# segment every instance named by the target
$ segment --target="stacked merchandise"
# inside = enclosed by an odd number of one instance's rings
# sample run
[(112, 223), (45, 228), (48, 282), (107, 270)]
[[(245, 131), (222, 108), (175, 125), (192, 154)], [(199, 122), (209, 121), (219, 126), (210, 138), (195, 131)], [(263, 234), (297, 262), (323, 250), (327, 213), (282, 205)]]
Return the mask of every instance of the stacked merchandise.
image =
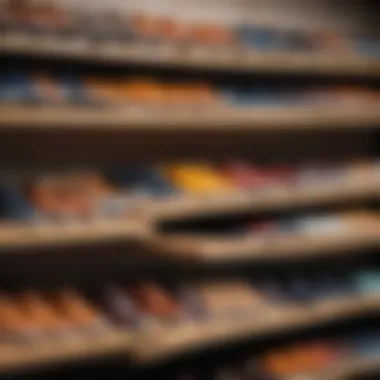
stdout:
[(4, 350), (7, 344), (14, 349), (16, 345), (40, 345), (47, 342), (75, 341), (98, 338), (112, 332), (121, 331), (129, 332), (133, 331), (142, 332), (165, 328), (178, 329), (189, 324), (196, 324), (201, 327), (217, 323), (236, 324), (253, 319), (259, 322), (275, 312), (279, 314), (287, 310), (305, 308), (311, 308), (321, 302), (349, 299), (353, 297), (360, 299), (373, 297), (378, 299), (380, 292), (380, 271), (365, 267), (354, 272), (345, 270), (316, 270), (307, 274), (288, 272), (274, 275), (267, 274), (259, 277), (201, 281), (193, 283), (170, 283), (140, 282), (124, 285), (117, 284), (109, 285), (89, 296), (74, 289), (66, 289), (49, 292), (30, 290), (9, 293), (3, 292), (0, 299), (1, 323), (1, 345)]
[[(347, 163), (303, 165), (299, 167), (279, 165), (259, 166), (240, 160), (212, 164), (201, 162), (146, 165), (122, 166), (103, 171), (91, 170), (69, 170), (55, 174), (48, 174), (11, 180), (4, 179), (0, 188), (0, 217), (3, 222), (30, 222), (37, 223), (49, 221), (95, 220), (99, 218), (117, 218), (129, 216), (137, 209), (148, 208), (155, 202), (168, 199), (185, 199), (191, 197), (209, 199), (222, 194), (227, 203), (229, 198), (241, 194), (267, 194), (285, 190), (290, 192), (294, 191), (333, 188), (337, 185), (341, 188), (357, 185), (369, 188), (379, 182), (380, 169), (377, 161), (365, 160)], [(293, 226), (302, 225), (306, 220), (293, 219)], [(266, 229), (269, 230), (271, 223), (266, 223)]]
[[(101, 348), (103, 340), (117, 336), (121, 345), (111, 342), (100, 355), (123, 351), (124, 367), (127, 358), (145, 360), (167, 357), (195, 347), (253, 336), (257, 337), (255, 351), (219, 366), (208, 363), (174, 374), (174, 380), (300, 380), (357, 361), (380, 358), (380, 332), (378, 327), (358, 328), (357, 332), (312, 340), (303, 337), (299, 343), (286, 343), (269, 350), (263, 349), (263, 333), (279, 333), (290, 328), (315, 327), (323, 322), (335, 322), (378, 310), (380, 295), (380, 270), (370, 254), (361, 266), (319, 267), (278, 266), (276, 270), (254, 271), (239, 266), (239, 258), (284, 259), (287, 251), (308, 253), (317, 247), (321, 256), (340, 239), (344, 251), (353, 240), (366, 243), (379, 242), (380, 214), (368, 204), (314, 211), (315, 199), (338, 201), (352, 197), (348, 189), (361, 189), (360, 197), (369, 201), (377, 197), (380, 180), (380, 166), (369, 138), (359, 139), (357, 149), (339, 140), (338, 157), (346, 156), (344, 161), (334, 162), (323, 159), (313, 162), (298, 156), (298, 165), (284, 164), (289, 157), (280, 150), (265, 159), (260, 151), (253, 154), (260, 162), (252, 163), (239, 158), (216, 162), (186, 161), (185, 157), (210, 156), (205, 143), (197, 152), (189, 152), (187, 143), (177, 159), (169, 152), (156, 155), (147, 144), (141, 146), (142, 153), (130, 152), (127, 137), (123, 153), (107, 160), (109, 167), (70, 169), (45, 173), (32, 158), (27, 166), (33, 174), (11, 173), (13, 167), (4, 162), (0, 187), (1, 250), (16, 249), (7, 240), (28, 243), (37, 237), (55, 261), (54, 251), (45, 236), (59, 235), (62, 242), (71, 232), (78, 237), (83, 226), (93, 228), (90, 244), (100, 240), (110, 231), (118, 231), (124, 238), (131, 231), (125, 225), (136, 221), (150, 229), (140, 247), (144, 252), (155, 243), (158, 251), (167, 243), (167, 255), (182, 245), (196, 256), (203, 248), (204, 258), (227, 258), (241, 268), (228, 278), (217, 269), (207, 280), (204, 276), (189, 279), (187, 269), (173, 261), (156, 269), (160, 279), (149, 279), (145, 273), (132, 273), (129, 256), (124, 250), (114, 263), (104, 251), (104, 261), (119, 274), (104, 285), (95, 277), (88, 282), (97, 286), (78, 291), (79, 282), (62, 288), (43, 286), (43, 268), (26, 268), (21, 255), (9, 256), (24, 273), (37, 271), (38, 290), (30, 288), (11, 271), (1, 278), (0, 309), (0, 372), (9, 370), (7, 361), (21, 363), (29, 370), (29, 364), (48, 365), (50, 348), (56, 349), (56, 359), (91, 357), (91, 348)], [(67, 113), (79, 126), (89, 114), (93, 121), (104, 111), (104, 130), (111, 114), (126, 115), (120, 122), (133, 124), (133, 115), (148, 117), (153, 126), (162, 115), (183, 115), (202, 127), (208, 119), (222, 124), (229, 133), (237, 132), (233, 120), (243, 120), (258, 125), (260, 110), (267, 108), (265, 114), (277, 116), (275, 108), (288, 114), (304, 114), (305, 125), (315, 122), (312, 115), (328, 124), (336, 109), (348, 117), (330, 125), (358, 126), (348, 111), (362, 111), (371, 118), (380, 102), (380, 91), (368, 81), (345, 79), (321, 85), (305, 84), (308, 79), (280, 81), (249, 78), (237, 81), (247, 71), (260, 70), (267, 64), (283, 73), (304, 70), (313, 75), (358, 73), (364, 77), (375, 72), (380, 53), (380, 42), (371, 37), (349, 35), (333, 30), (280, 28), (276, 26), (191, 22), (146, 12), (129, 14), (112, 10), (81, 9), (82, 4), (66, 6), (64, 1), (0, 0), (0, 43), (8, 53), (0, 78), (0, 108), (11, 116), (20, 112), (52, 116), (52, 124), (60, 124)], [(197, 76), (173, 73), (162, 78), (156, 72), (144, 77), (139, 70), (98, 70), (109, 59), (114, 63), (170, 64), (184, 62), (178, 68), (186, 71), (192, 65), (208, 69)], [(197, 203), (198, 219), (172, 221), (156, 210), (178, 205)], [(287, 210), (265, 216), (260, 203), (273, 203), (271, 211), (280, 211), (274, 196), (285, 192), (295, 198), (305, 198), (307, 202), (284, 202)], [(54, 57), (79, 58), (86, 64), (64, 69), (48, 59)], [(231, 63), (237, 76), (207, 76), (212, 70), (228, 70)], [(222, 218), (217, 207), (223, 202), (232, 204), (230, 217)], [(251, 200), (244, 215), (234, 201), (241, 196)], [(20, 127), (39, 124), (38, 117), (25, 121), (25, 116)], [(48, 160), (45, 139), (36, 140)], [(6, 144), (24, 136), (17, 133), (10, 138), (0, 139)], [(26, 64), (24, 57), (37, 54), (38, 60)], [(86, 162), (91, 147), (85, 146), (81, 158)], [(128, 162), (115, 162), (114, 157), (128, 157)], [(206, 218), (201, 209), (212, 203)], [(37, 71), (34, 67), (48, 64), (49, 69)], [(342, 72), (337, 72), (335, 62), (342, 62)], [(335, 197), (322, 197), (332, 189)], [(147, 370), (133, 365), (127, 370)], [(148, 163), (148, 157), (162, 162)], [(232, 147), (239, 148), (231, 138)]]
[(378, 41), (366, 36), (346, 36), (332, 30), (302, 30), (282, 29), (275, 27), (255, 25), (239, 25), (225, 26), (207, 23), (197, 24), (191, 24), (167, 17), (157, 17), (147, 14), (124, 14), (116, 11), (106, 10), (101, 12), (84, 11), (79, 8), (75, 9), (63, 8), (52, 2), (45, 2), (41, 4), (36, 1), (26, 0), (7, 0), (2, 6), (0, 24), (1, 29), (6, 32), (21, 32), (30, 35), (44, 36), (50, 34), (69, 41), (74, 37), (86, 39), (90, 42), (99, 41), (141, 45), (164, 44), (183, 49), (196, 46), (205, 48), (211, 52), (224, 51), (229, 51), (233, 54), (242, 56), (250, 52), (278, 52), (333, 53), (340, 54), (345, 53), (376, 57), (380, 56), (380, 47)]
[(39, 292), (30, 290), (15, 294), (7, 294), (3, 293), (0, 298), (1, 332), (2, 347), (5, 351), (7, 343), (10, 348), (14, 348), (16, 344), (22, 345), (29, 344), (41, 345), (52, 340), (60, 342), (69, 342), (76, 339), (88, 339), (92, 337), (99, 337), (112, 331), (112, 325), (108, 323), (100, 311), (95, 308), (77, 292), (72, 290), (64, 290), (50, 294), (43, 294)]
[(340, 106), (364, 105), (373, 106), (379, 104), (380, 98), (380, 92), (362, 85), (346, 86), (341, 85), (319, 86), (284, 85), (280, 86), (258, 84), (254, 85), (214, 85), (210, 83), (197, 81), (163, 81), (156, 78), (132, 77), (118, 77), (114, 78), (81, 76), (74, 73), (30, 72), (19, 70), (6, 70), (0, 74), (0, 104), (44, 106), (68, 106), (93, 109), (99, 107), (110, 108), (123, 107), (148, 109), (155, 112), (162, 111), (178, 112), (199, 110), (204, 114), (211, 114), (217, 109), (224, 112), (235, 110), (241, 112), (245, 110), (263, 107), (291, 107), (314, 106), (333, 107)]
[(275, 348), (263, 354), (252, 355), (240, 360), (235, 360), (230, 364), (208, 369), (208, 372), (194, 370), (177, 374), (172, 379), (211, 380), (293, 380), (306, 378), (319, 379), (327, 379), (330, 373), (333, 378), (340, 378), (340, 369), (350, 363), (359, 363), (366, 360), (374, 362), (380, 355), (380, 330), (376, 328), (362, 328), (345, 335), (328, 339), (319, 339), (312, 341), (300, 342), (279, 348)]
[(162, 327), (179, 328), (194, 323), (205, 326), (218, 322), (238, 324), (253, 319), (259, 322), (274, 313), (280, 314), (287, 310), (311, 307), (321, 302), (363, 297), (372, 297), (377, 298), (380, 294), (380, 274), (378, 270), (365, 268), (354, 272), (340, 271), (315, 271), (309, 274), (295, 273), (284, 273), (280, 275), (263, 275), (259, 278), (245, 278), (225, 280), (212, 280), (195, 283), (168, 284), (146, 283), (126, 286), (114, 285), (108, 286), (103, 293), (106, 307), (115, 321), (128, 328), (142, 329)]

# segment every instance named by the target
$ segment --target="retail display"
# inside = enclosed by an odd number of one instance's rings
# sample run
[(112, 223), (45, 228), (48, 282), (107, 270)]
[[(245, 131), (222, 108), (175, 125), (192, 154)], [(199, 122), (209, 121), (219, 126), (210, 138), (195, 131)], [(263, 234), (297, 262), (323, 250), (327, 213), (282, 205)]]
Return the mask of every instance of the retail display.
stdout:
[[(339, 6), (313, 4), (313, 24), (303, 4), (286, 5), (286, 12), (274, 10), (272, 4), (190, 4), (191, 12), (171, 8), (186, 5), (63, 1), (0, 0), (0, 50), (5, 53), (0, 75), (0, 376), (37, 375), (41, 368), (61, 371), (59, 376), (76, 378), (81, 366), (93, 369), (98, 365), (111, 375), (111, 368), (124, 373), (119, 378), (169, 380), (344, 380), (380, 367), (380, 331), (376, 321), (380, 310), (380, 269), (377, 251), (380, 249), (380, 160), (378, 158), (380, 43), (370, 25), (358, 21), (365, 16), (338, 10)], [(305, 19), (291, 25), (305, 10)]]
[(116, 41), (120, 43), (149, 44), (170, 44), (176, 47), (187, 47), (192, 46), (205, 47), (213, 51), (217, 49), (229, 50), (235, 54), (243, 55), (248, 51), (321, 53), (332, 52), (336, 54), (343, 53), (360, 54), (366, 56), (379, 56), (379, 42), (370, 37), (343, 35), (336, 31), (328, 30), (296, 30), (256, 25), (221, 25), (210, 23), (191, 23), (177, 20), (168, 16), (161, 17), (146, 13), (124, 14), (113, 10), (95, 11), (65, 8), (61, 7), (56, 2), (49, 2), (42, 4), (32, 1), (7, 0), (2, 6), (1, 28), (3, 32), (20, 32), (39, 35), (50, 33), (62, 38), (84, 37), (92, 41)]
[[(224, 366), (220, 369), (216, 369), (212, 378), (216, 380), (228, 378), (239, 380), (254, 379), (252, 380), (273, 379), (294, 379), (304, 376), (312, 376), (319, 373), (321, 378), (335, 372), (339, 375), (339, 369), (342, 363), (359, 361), (360, 359), (378, 357), (380, 353), (380, 338), (378, 329), (368, 330), (363, 329), (335, 339), (325, 340), (318, 340), (314, 342), (309, 342), (297, 343), (291, 346), (285, 346), (278, 350), (269, 351), (261, 357), (256, 355), (231, 366)], [(203, 378), (194, 374), (194, 379), (198, 379)]]
[(2, 294), (1, 299), (1, 316), (2, 320), (1, 333), (3, 347), (6, 341), (10, 344), (41, 344), (44, 340), (55, 339), (60, 340), (83, 339), (89, 336), (105, 333), (111, 329), (111, 325), (107, 323), (106, 318), (82, 297), (74, 291), (70, 290), (64, 290), (55, 294), (44, 294), (34, 291), (26, 291), (16, 295)]
[[(281, 274), (239, 278), (232, 280), (211, 280), (192, 283), (166, 283), (145, 282), (123, 285), (119, 284), (109, 285), (89, 298), (76, 290), (66, 289), (49, 292), (27, 290), (15, 293), (2, 293), (0, 301), (2, 324), (0, 331), (2, 344), (37, 345), (50, 340), (57, 342), (73, 339), (86, 339), (121, 329), (128, 331), (152, 331), (162, 328), (180, 328), (189, 324), (207, 325), (215, 322), (234, 323), (255, 319), (258, 323), (274, 312), (281, 314), (282, 310), (303, 307), (307, 308), (322, 302), (333, 302), (350, 298), (379, 297), (380, 270), (365, 268), (359, 271), (336, 270), (316, 271), (306, 274), (285, 271)], [(363, 282), (371, 278), (371, 286), (363, 286)]]
[[(318, 164), (296, 167), (275, 165), (265, 166), (255, 165), (242, 160), (220, 163), (195, 162), (166, 164), (126, 166), (120, 165), (108, 170), (69, 170), (55, 174), (50, 173), (30, 178), (21, 178), (13, 183), (4, 179), (0, 189), (0, 218), (4, 221), (27, 221), (36, 223), (81, 220), (85, 221), (97, 218), (114, 218), (127, 217), (137, 208), (149, 209), (152, 201), (158, 202), (172, 199), (185, 200), (190, 197), (202, 197), (206, 200), (217, 195), (224, 195), (227, 202), (240, 194), (259, 195), (263, 193), (284, 191), (329, 189), (339, 185), (343, 188), (358, 183), (364, 187), (375, 186), (379, 179), (380, 168), (377, 161), (363, 161), (344, 164)], [(291, 220), (295, 230), (301, 225), (307, 226), (311, 221), (306, 217)], [(279, 229), (291, 229), (290, 223), (284, 223), (283, 228), (279, 223)]]
[(196, 81), (190, 82), (184, 81), (163, 81), (157, 78), (131, 77), (111, 78), (103, 77), (85, 77), (72, 73), (60, 74), (18, 71), (11, 70), (0, 73), (0, 103), (5, 104), (32, 106), (45, 106), (106, 107), (141, 107), (148, 108), (154, 111), (165, 111), (169, 109), (198, 110), (204, 113), (213, 112), (215, 108), (225, 110), (236, 110), (253, 109), (263, 107), (293, 107), (316, 106), (335, 107), (339, 104), (343, 106), (352, 105), (368, 105), (377, 104), (380, 100), (379, 91), (363, 86), (319, 86), (314, 88), (309, 86), (244, 85), (217, 86), (210, 83)]

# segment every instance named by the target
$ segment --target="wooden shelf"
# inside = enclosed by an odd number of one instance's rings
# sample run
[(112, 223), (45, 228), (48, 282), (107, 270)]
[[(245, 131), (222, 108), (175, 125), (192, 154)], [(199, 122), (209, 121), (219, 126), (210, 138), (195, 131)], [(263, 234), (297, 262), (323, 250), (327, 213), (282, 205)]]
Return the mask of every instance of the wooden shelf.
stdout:
[[(380, 371), (380, 356), (379, 355), (366, 358), (352, 358), (339, 362), (335, 365), (333, 365), (327, 369), (316, 373), (306, 374), (302, 378), (309, 380), (346, 380), (353, 379), (353, 376), (360, 376)], [(296, 376), (290, 376), (282, 380), (296, 380), (300, 379), (300, 375), (294, 375)]]
[(342, 320), (368, 313), (380, 311), (380, 296), (373, 296), (364, 297), (350, 297), (321, 301), (313, 305), (288, 307), (274, 306), (263, 307), (260, 313), (256, 306), (252, 309), (253, 317), (248, 309), (245, 317), (229, 319), (215, 316), (212, 321), (201, 323), (185, 323), (181, 326), (163, 327), (157, 327), (144, 331), (132, 333), (117, 330), (96, 338), (83, 338), (83, 340), (37, 344), (14, 345), (4, 344), (0, 345), (0, 373), (28, 370), (33, 368), (59, 365), (67, 363), (119, 355), (127, 359), (127, 354), (135, 364), (144, 364), (167, 358), (182, 353), (221, 343), (226, 343), (255, 336), (259, 337), (282, 331), (307, 327), (338, 320)]
[(380, 180), (375, 178), (367, 179), (353, 179), (334, 183), (300, 187), (292, 186), (286, 186), (279, 188), (258, 190), (254, 190), (243, 192), (230, 193), (225, 195), (199, 196), (184, 196), (153, 202), (147, 207), (146, 213), (156, 220), (167, 219), (193, 218), (200, 217), (222, 215), (226, 213), (235, 213), (251, 211), (268, 211), (294, 207), (299, 207), (311, 205), (322, 205), (326, 203), (340, 202), (349, 200), (362, 199), (377, 199), (380, 195)]
[[(0, 249), (43, 247), (48, 246), (63, 246), (77, 244), (124, 240), (134, 241), (143, 237), (147, 231), (147, 227), (140, 221), (130, 219), (124, 220), (89, 222), (64, 224), (40, 225), (8, 225), (6, 224), (0, 225)], [(30, 251), (26, 250), (17, 250), (18, 253), (26, 253)]]
[(349, 298), (323, 301), (311, 306), (279, 308), (274, 308), (263, 309), (261, 315), (257, 306), (252, 310), (254, 317), (249, 312), (245, 318), (218, 319), (200, 324), (190, 324), (175, 328), (163, 328), (139, 338), (132, 347), (132, 357), (143, 363), (159, 360), (175, 355), (209, 346), (255, 336), (262, 336), (287, 330), (312, 326), (333, 321), (346, 319), (367, 313), (380, 311), (380, 295), (366, 298)]
[(222, 106), (217, 106), (208, 112), (191, 109), (183, 110), (166, 108), (160, 111), (146, 108), (110, 107), (99, 108), (79, 107), (8, 106), (4, 105), (0, 106), (0, 129), (31, 128), (49, 130), (101, 130), (105, 131), (116, 130), (171, 130), (176, 131), (180, 130), (201, 131), (219, 130), (223, 131), (304, 130), (324, 129), (328, 130), (374, 128), (380, 127), (380, 107), (376, 102), (371, 105), (343, 105), (339, 107), (325, 106), (297, 106), (282, 108), (268, 107), (253, 109), (229, 109)]
[(133, 63), (160, 66), (168, 66), (181, 68), (202, 69), (217, 71), (287, 73), (333, 75), (351, 75), (369, 77), (380, 77), (380, 60), (364, 57), (354, 54), (313, 53), (261, 53), (246, 49), (221, 50), (196, 47), (181, 48), (163, 44), (159, 45), (127, 44), (107, 42), (91, 42), (85, 39), (75, 38), (68, 39), (51, 36), (32, 36), (24, 34), (11, 34), (3, 33), (0, 37), (0, 51), (4, 53), (19, 54), (33, 56), (53, 57), (63, 59), (90, 61), (106, 64), (124, 64)]
[(8, 344), (0, 345), (0, 373), (13, 372), (20, 372), (34, 368), (58, 365), (74, 362), (96, 359), (120, 354), (126, 356), (132, 343), (132, 338), (129, 334), (122, 331), (114, 331), (98, 337), (91, 338), (84, 338), (80, 340), (61, 342), (56, 342), (32, 343), (23, 345), (19, 344), (12, 345)]
[[(298, 250), (314, 251), (305, 240), (288, 242), (289, 247), (282, 241), (271, 245), (257, 246), (253, 240), (245, 239), (237, 244), (230, 240), (217, 241), (216, 239), (178, 236), (168, 237), (154, 235), (151, 230), (153, 222), (171, 218), (212, 216), (227, 212), (236, 212), (249, 210), (271, 210), (287, 207), (317, 204), (357, 198), (376, 198), (380, 195), (379, 186), (374, 183), (352, 182), (351, 186), (347, 183), (342, 185), (308, 189), (304, 188), (297, 191), (283, 188), (273, 192), (268, 192), (230, 195), (229, 197), (213, 197), (211, 202), (209, 198), (187, 197), (164, 201), (158, 201), (148, 202), (140, 208), (135, 216), (131, 216), (124, 220), (111, 220), (50, 224), (0, 224), (0, 249), (58, 246), (124, 240), (144, 242), (144, 236), (148, 240), (148, 246), (160, 251), (167, 252), (181, 256), (201, 258), (205, 260), (224, 260), (227, 253), (236, 252), (238, 259), (259, 257), (263, 255), (268, 256), (275, 255), (279, 245), (283, 245), (280, 256), (287, 256), (288, 251), (294, 249)], [(326, 248), (338, 246), (342, 239), (340, 237), (338, 243), (334, 240), (321, 242), (315, 250), (321, 245)], [(372, 241), (370, 236), (369, 241), (365, 238), (359, 245), (370, 245)], [(220, 245), (225, 248), (219, 250)], [(355, 243), (357, 238), (353, 237)], [(24, 250), (19, 252), (28, 252)]]
[(321, 256), (336, 255), (345, 252), (351, 252), (380, 247), (380, 224), (368, 230), (352, 231), (345, 233), (315, 237), (307, 236), (284, 236), (276, 238), (260, 239), (241, 236), (226, 238), (216, 238), (193, 235), (177, 234), (170, 235), (158, 234), (150, 238), (147, 244), (152, 251), (177, 258), (206, 262), (221, 262), (255, 260), (304, 259)]

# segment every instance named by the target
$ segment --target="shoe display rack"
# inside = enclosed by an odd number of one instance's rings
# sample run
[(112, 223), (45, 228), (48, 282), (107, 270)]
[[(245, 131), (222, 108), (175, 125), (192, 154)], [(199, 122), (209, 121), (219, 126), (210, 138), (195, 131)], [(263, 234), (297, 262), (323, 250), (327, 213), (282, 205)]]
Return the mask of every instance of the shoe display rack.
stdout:
[[(129, 370), (148, 368), (211, 349), (218, 351), (252, 341), (257, 345), (276, 336), (289, 336), (380, 314), (380, 272), (376, 254), (380, 249), (380, 167), (378, 142), (380, 123), (380, 42), (341, 36), (251, 29), (239, 25), (233, 28), (197, 27), (190, 39), (173, 20), (152, 21), (148, 16), (129, 17), (127, 25), (115, 15), (107, 15), (115, 24), (102, 29), (100, 20), (48, 5), (23, 18), (33, 5), (9, 1), (0, 18), (0, 52), (4, 59), (4, 73), (0, 72), (0, 287), (0, 377), (44, 369), (116, 358)], [(266, 355), (260, 354), (251, 376), (247, 366), (237, 379), (338, 380), (380, 370), (380, 342), (362, 337), (360, 354), (348, 349), (355, 338), (336, 339), (343, 352), (312, 346), (314, 361), (303, 356), (299, 374), (290, 367), (291, 350)], [(97, 267), (79, 282), (63, 281), (65, 268), (27, 268), (30, 262), (54, 261), (56, 255), (80, 272), (79, 259)], [(135, 76), (125, 80), (126, 72), (141, 69), (155, 74), (155, 79)], [(164, 268), (158, 286), (145, 267)], [(57, 271), (56, 284), (47, 284), (44, 271)], [(212, 273), (208, 280), (189, 275), (192, 269)], [(303, 273), (303, 264), (309, 272), (316, 261), (319, 269), (309, 275)], [(286, 81), (293, 83), (279, 90), (270, 88)], [(116, 244), (120, 252), (117, 259), (109, 253)], [(105, 277), (101, 265), (112, 259)], [(102, 251), (94, 260), (91, 256), (91, 248)], [(258, 89), (242, 89), (259, 80)], [(215, 282), (221, 267), (225, 276)], [(260, 83), (268, 79), (270, 89)], [(13, 265), (23, 270), (8, 271)], [(271, 46), (261, 50), (255, 44)], [(214, 374), (208, 379), (222, 379)]]

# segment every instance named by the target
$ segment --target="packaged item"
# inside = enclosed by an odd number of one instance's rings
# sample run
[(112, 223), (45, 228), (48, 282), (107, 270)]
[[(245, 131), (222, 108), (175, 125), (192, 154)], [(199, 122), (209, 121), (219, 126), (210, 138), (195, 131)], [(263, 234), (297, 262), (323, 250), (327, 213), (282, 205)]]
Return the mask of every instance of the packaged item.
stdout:
[(363, 37), (359, 38), (353, 38), (352, 41), (353, 47), (356, 52), (361, 55), (373, 58), (376, 58), (380, 56), (380, 42), (376, 39), (369, 37)]
[(8, 21), (7, 26), (11, 28), (12, 31), (28, 31), (30, 28), (30, 24), (33, 19), (33, 6), (30, 0), (7, 0), (3, 6), (3, 8), (6, 12)]
[(68, 18), (66, 13), (63, 9), (58, 7), (56, 3), (51, 2), (47, 2), (39, 3), (35, 2), (28, 11), (29, 15), (28, 25), (29, 29), (29, 32), (40, 33), (56, 33), (58, 34), (63, 32), (67, 29), (68, 25)]
[(204, 44), (211, 47), (220, 47), (233, 46), (236, 42), (234, 34), (229, 28), (215, 25), (197, 25), (192, 28), (191, 37), (196, 43), (200, 44)]
[(207, 195), (230, 192), (233, 188), (232, 184), (225, 178), (218, 173), (213, 167), (207, 164), (195, 164), (186, 164), (170, 165), (163, 168), (163, 171), (169, 180), (177, 187), (181, 189), (185, 192), (201, 195)]
[(60, 175), (43, 177), (31, 184), (29, 191), (29, 196), (38, 211), (46, 217), (60, 220), (71, 219), (87, 219), (98, 215), (99, 209), (95, 208), (99, 205), (99, 200), (112, 196), (112, 189), (98, 172), (90, 171), (80, 171), (78, 172), (65, 173)]
[(33, 89), (35, 96), (36, 101), (40, 103), (47, 104), (55, 104), (62, 105), (68, 102), (69, 100), (67, 91), (64, 90), (56, 78), (49, 74), (45, 73), (40, 73), (32, 76), (32, 83)]
[(28, 319), (35, 321), (39, 324), (43, 333), (52, 338), (64, 338), (62, 339), (72, 338), (72, 326), (68, 320), (54, 308), (54, 306), (48, 302), (48, 300), (38, 293), (33, 291), (27, 291), (19, 295), (16, 301), (20, 308)]
[(134, 39), (139, 42), (148, 43), (155, 43), (159, 42), (162, 34), (162, 26), (157, 18), (151, 17), (145, 14), (135, 14), (130, 17), (129, 20), (130, 29)]
[(247, 47), (253, 49), (261, 51), (267, 51), (274, 50), (278, 49), (278, 41), (277, 37), (278, 35), (275, 30), (270, 28), (264, 27), (246, 25), (242, 25), (236, 28), (236, 32), (240, 41), (242, 45)]
[(332, 346), (327, 344), (321, 344), (316, 343), (312, 344), (301, 344), (294, 346), (282, 348), (281, 350), (268, 353), (263, 359), (263, 364), (265, 369), (277, 376), (292, 376), (312, 373), (327, 367), (339, 358), (339, 351)]
[(365, 295), (380, 294), (380, 271), (374, 270), (366, 270), (362, 271), (358, 271), (353, 274), (353, 279), (356, 289), (361, 293)]
[(351, 354), (355, 355), (355, 357), (359, 356), (362, 357), (369, 357), (373, 356), (377, 357), (380, 353), (380, 331), (377, 329), (365, 329), (362, 331), (356, 332), (348, 337), (349, 338), (344, 341), (349, 344)]
[(0, 79), (0, 102), (4, 103), (25, 104), (34, 104), (37, 100), (32, 81), (29, 75), (21, 71), (13, 71), (11, 72), (6, 72), (1, 74)]
[(0, 294), (0, 339), (5, 342), (16, 343), (32, 343), (39, 340), (43, 337), (42, 331), (43, 327), (41, 321), (30, 317), (20, 306), (16, 300), (4, 294)]
[(216, 283), (202, 284), (197, 286), (199, 294), (204, 306), (208, 313), (218, 316), (235, 316), (252, 314), (252, 311), (259, 306), (262, 302), (261, 296), (251, 287), (249, 283), (241, 282), (227, 282), (225, 283)]
[(181, 44), (188, 43), (190, 39), (191, 32), (191, 28), (187, 25), (183, 23), (178, 22), (168, 17), (164, 17), (156, 20), (156, 34), (160, 41), (173, 44)]
[(133, 193), (144, 194), (151, 196), (171, 196), (176, 194), (177, 190), (164, 176), (159, 167), (152, 167), (140, 165), (137, 165), (133, 167), (115, 168), (109, 174), (110, 179), (119, 187), (127, 189)]
[(59, 312), (73, 327), (78, 328), (80, 332), (101, 333), (105, 332), (110, 327), (106, 319), (99, 310), (98, 310), (91, 304), (77, 293), (76, 291), (70, 289), (61, 291), (55, 294), (52, 300), (52, 303)]
[(87, 90), (84, 85), (81, 79), (75, 75), (66, 73), (67, 74), (61, 75), (58, 79), (59, 85), (63, 94), (63, 99), (64, 97), (66, 103), (70, 105), (76, 106), (87, 105), (98, 105), (91, 97), (87, 92)]
[(317, 50), (321, 52), (335, 53), (344, 52), (346, 53), (352, 51), (348, 42), (345, 38), (334, 31), (328, 30), (321, 30), (312, 33), (313, 43)]
[(296, 176), (296, 184), (300, 186), (311, 186), (309, 187), (337, 184), (341, 183), (347, 179), (348, 172), (346, 167), (342, 166), (335, 166), (331, 165), (327, 166), (313, 166), (309, 165), (301, 168), (298, 172)]
[(182, 311), (182, 307), (174, 297), (167, 291), (163, 288), (153, 283), (142, 283), (131, 288), (130, 293), (136, 303), (138, 308), (156, 318), (160, 321), (171, 322), (178, 320)]
[(110, 106), (110, 105), (117, 106), (123, 105), (127, 104), (128, 100), (125, 94), (122, 90), (122, 85), (123, 81), (110, 80), (94, 77), (88, 77), (84, 79), (84, 86), (86, 90), (87, 97), (90, 99), (91, 103)]
[(23, 221), (32, 222), (37, 220), (38, 215), (37, 211), (33, 206), (16, 186), (10, 187), (12, 186), (2, 185), (0, 187), (0, 218), (4, 220), (13, 221)]
[(178, 293), (178, 298), (181, 304), (185, 314), (185, 318), (196, 321), (202, 321), (208, 318), (209, 314), (205, 307), (204, 303), (198, 290), (196, 285), (180, 285), (176, 290), (177, 295)]
[(298, 232), (305, 235), (312, 237), (331, 235), (333, 235), (346, 232), (346, 228), (339, 215), (311, 215), (309, 216), (299, 217), (294, 220), (294, 224)]
[(267, 183), (266, 178), (263, 172), (248, 163), (243, 162), (239, 161), (231, 161), (222, 166), (221, 169), (222, 173), (226, 175), (232, 183), (240, 189), (244, 190), (257, 188), (263, 186)]
[(137, 306), (135, 302), (124, 288), (117, 286), (113, 285), (107, 287), (104, 292), (104, 301), (107, 309), (110, 313), (113, 320), (117, 323), (128, 328), (142, 328), (146, 327), (149, 323), (149, 318), (142, 310), (138, 310)]

